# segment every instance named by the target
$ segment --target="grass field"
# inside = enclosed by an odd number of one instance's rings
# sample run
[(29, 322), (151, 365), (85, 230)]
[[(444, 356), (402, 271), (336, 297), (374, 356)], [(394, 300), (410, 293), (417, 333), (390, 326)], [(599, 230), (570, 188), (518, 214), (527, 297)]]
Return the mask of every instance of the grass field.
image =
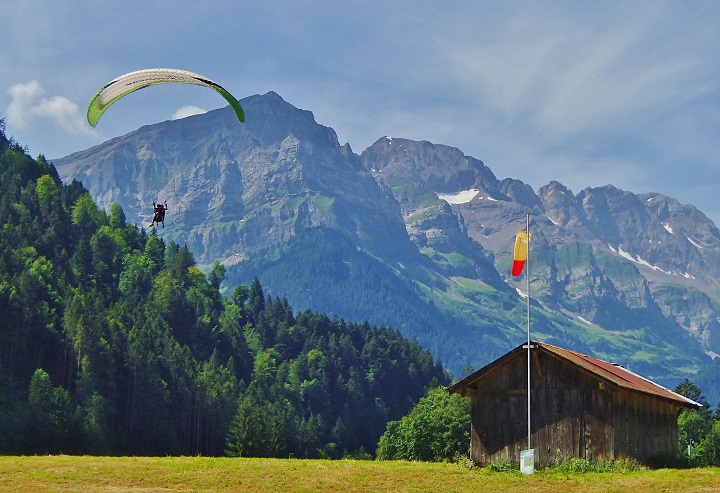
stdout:
[(550, 470), (537, 471), (531, 477), (512, 472), (496, 472), (479, 468), (469, 469), (462, 465), (444, 463), (386, 462), (346, 460), (335, 461), (286, 459), (248, 459), (181, 457), (152, 458), (142, 457), (115, 458), (79, 456), (31, 456), (27, 457), (0, 457), (0, 492), (176, 492), (433, 492), (492, 492), (496, 491), (569, 493), (582, 492), (720, 492), (720, 469), (666, 469), (621, 473), (602, 473), (568, 474)]

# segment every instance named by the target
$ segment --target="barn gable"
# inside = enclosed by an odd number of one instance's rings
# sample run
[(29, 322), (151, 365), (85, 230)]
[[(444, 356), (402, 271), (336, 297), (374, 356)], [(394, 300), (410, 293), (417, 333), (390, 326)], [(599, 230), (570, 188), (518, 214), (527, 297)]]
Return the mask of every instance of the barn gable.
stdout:
[[(656, 456), (677, 455), (677, 416), (680, 409), (700, 407), (696, 403), (623, 368), (588, 356), (544, 343), (531, 342), (531, 424), (532, 446), (536, 451), (536, 463), (541, 466), (559, 458), (576, 457), (591, 459), (607, 459), (629, 456), (644, 460)], [(527, 346), (522, 345), (450, 387), (448, 391), (472, 398), (471, 458), (475, 463), (484, 464), (501, 460), (517, 460), (521, 451), (527, 447)]]

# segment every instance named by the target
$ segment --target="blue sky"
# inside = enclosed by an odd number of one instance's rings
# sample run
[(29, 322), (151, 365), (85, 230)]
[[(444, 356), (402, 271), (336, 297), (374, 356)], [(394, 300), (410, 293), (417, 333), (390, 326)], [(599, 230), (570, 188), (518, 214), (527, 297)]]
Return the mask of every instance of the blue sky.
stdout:
[(555, 179), (577, 193), (585, 187), (611, 184), (634, 193), (659, 192), (695, 205), (720, 225), (720, 1), (496, 1), (312, 1), (177, 0), (67, 1), (16, 0), (0, 4), (0, 117), (5, 119), (7, 132), (36, 156), (61, 157), (146, 125), (172, 118), (178, 111), (209, 110), (225, 105), (215, 92), (187, 86), (166, 86), (139, 91), (113, 106), (94, 130), (83, 117), (89, 100), (104, 83), (126, 72), (153, 67), (179, 68), (205, 74), (241, 98), (274, 90), (295, 107), (312, 111), (318, 122), (331, 128), (358, 153), (384, 135), (451, 145), (485, 162), (499, 178), (515, 177), (537, 188)]

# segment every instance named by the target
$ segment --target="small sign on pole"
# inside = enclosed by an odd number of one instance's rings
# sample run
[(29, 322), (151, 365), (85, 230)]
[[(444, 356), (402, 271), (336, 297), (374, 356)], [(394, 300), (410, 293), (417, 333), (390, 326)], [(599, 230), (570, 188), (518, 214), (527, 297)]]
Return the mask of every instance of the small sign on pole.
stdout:
[(520, 470), (522, 474), (534, 474), (534, 449), (529, 449), (527, 450), (522, 450), (520, 454)]

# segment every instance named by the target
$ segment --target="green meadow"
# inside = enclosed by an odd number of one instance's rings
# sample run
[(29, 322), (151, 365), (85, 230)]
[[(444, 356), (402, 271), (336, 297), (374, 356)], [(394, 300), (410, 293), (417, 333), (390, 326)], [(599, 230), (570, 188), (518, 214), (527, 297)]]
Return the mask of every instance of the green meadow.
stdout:
[(468, 468), (461, 464), (394, 461), (329, 460), (180, 457), (100, 457), (59, 455), (55, 456), (26, 456), (0, 457), (0, 491), (41, 493), (46, 492), (259, 492), (431, 492), (435, 493), (512, 491), (517, 492), (618, 492), (720, 492), (720, 468), (643, 470), (623, 473), (568, 473), (550, 469), (537, 471), (534, 475), (524, 476), (516, 472), (497, 472), (484, 468)]

